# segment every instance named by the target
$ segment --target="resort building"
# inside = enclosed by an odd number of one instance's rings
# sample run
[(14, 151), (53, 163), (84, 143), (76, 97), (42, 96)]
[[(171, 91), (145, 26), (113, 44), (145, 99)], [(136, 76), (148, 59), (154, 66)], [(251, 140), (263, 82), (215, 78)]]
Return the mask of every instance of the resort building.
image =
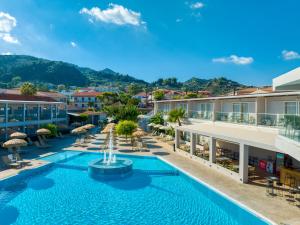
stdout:
[(102, 93), (101, 92), (89, 91), (83, 91), (81, 92), (77, 92), (72, 95), (72, 101), (69, 105), (70, 110), (73, 111), (81, 111), (86, 110), (89, 108), (101, 109), (99, 108), (101, 107), (99, 99), (96, 97), (98, 96)]
[(175, 146), (177, 151), (187, 157), (194, 159), (239, 181), (243, 182), (247, 182), (260, 176), (270, 176), (273, 174), (280, 176), (281, 183), (292, 182), (300, 177), (300, 125), (300, 68), (295, 70), (274, 79), (272, 89), (268, 88), (261, 90), (246, 90), (244, 94), (236, 94), (228, 96), (213, 97), (189, 99), (169, 100), (156, 101), (154, 104), (154, 113), (161, 112), (167, 117), (167, 113), (171, 110), (177, 108), (183, 108), (186, 113), (186, 117), (183, 122), (182, 126), (175, 126)]
[(19, 90), (14, 90), (0, 89), (0, 140), (2, 141), (7, 139), (10, 134), (16, 131), (26, 132), (29, 135), (34, 135), (37, 129), (43, 125), (49, 123), (53, 123), (58, 125), (67, 123), (67, 108), (65, 102), (57, 101), (58, 99), (51, 97), (52, 95), (59, 98), (58, 94), (51, 93), (39, 92), (34, 96), (27, 96), (21, 95)]

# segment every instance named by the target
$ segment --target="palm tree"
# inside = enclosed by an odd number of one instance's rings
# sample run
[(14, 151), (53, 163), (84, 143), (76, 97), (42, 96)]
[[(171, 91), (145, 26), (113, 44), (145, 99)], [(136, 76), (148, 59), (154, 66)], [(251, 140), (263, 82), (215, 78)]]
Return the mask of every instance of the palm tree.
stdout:
[(168, 117), (169, 122), (178, 122), (178, 125), (181, 126), (182, 122), (181, 124), (181, 120), (185, 117), (186, 111), (182, 108), (176, 108), (178, 109), (174, 109), (170, 111), (168, 115), (169, 115), (169, 119)]

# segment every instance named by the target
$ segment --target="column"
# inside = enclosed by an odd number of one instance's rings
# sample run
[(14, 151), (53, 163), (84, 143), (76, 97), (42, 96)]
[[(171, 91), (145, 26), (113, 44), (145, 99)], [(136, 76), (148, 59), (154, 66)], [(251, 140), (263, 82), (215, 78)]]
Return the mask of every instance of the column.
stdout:
[(40, 113), (41, 107), (40, 109), (40, 105), (39, 103), (37, 108), (38, 112), (37, 110), (38, 119), (37, 117), (38, 123), (38, 129), (40, 126)]
[(239, 154), (239, 171), (240, 179), (243, 183), (247, 183), (248, 181), (248, 166), (249, 150), (249, 146), (242, 143), (240, 143)]
[(25, 128), (26, 116), (26, 105), (24, 102), (23, 107), (23, 123), (24, 121), (23, 128), (23, 132), (25, 132)]
[(190, 153), (192, 156), (195, 151), (196, 149), (196, 140), (197, 134), (193, 133), (191, 133), (191, 138), (190, 149)]
[(7, 127), (8, 123), (7, 125), (8, 121), (8, 103), (6, 103), (5, 106), (5, 138), (8, 139)]
[(50, 117), (52, 123), (53, 121), (54, 123), (53, 118), (53, 104), (50, 105), (51, 115), (50, 113), (51, 117), (50, 115), (51, 119)]
[(211, 163), (215, 163), (216, 161), (216, 139), (214, 137), (210, 137), (209, 144), (209, 162)]
[(175, 147), (178, 148), (179, 148), (180, 142), (180, 133), (181, 131), (175, 128)]

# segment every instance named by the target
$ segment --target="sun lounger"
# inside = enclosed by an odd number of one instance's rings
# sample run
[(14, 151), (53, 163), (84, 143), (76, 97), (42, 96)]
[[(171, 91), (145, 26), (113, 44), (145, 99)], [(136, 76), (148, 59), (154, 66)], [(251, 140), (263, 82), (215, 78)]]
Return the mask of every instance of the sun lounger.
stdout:
[(18, 169), (16, 168), (21, 168), (21, 164), (15, 161), (13, 161), (7, 156), (3, 156), (2, 159), (3, 162), (6, 166), (10, 168), (13, 168)]
[(45, 149), (47, 146), (47, 148), (51, 147), (51, 146), (45, 143), (45, 141), (40, 137), (42, 136), (38, 136), (38, 139), (41, 147), (42, 145)]
[(22, 165), (31, 165), (31, 160), (22, 159), (21, 156), (17, 153), (15, 154), (16, 160), (16, 162), (21, 164)]
[(40, 142), (36, 141), (35, 140), (34, 144), (36, 147), (41, 148), (48, 148), (51, 146), (47, 145), (41, 145)]
[(30, 137), (27, 137), (26, 139), (28, 143), (28, 145), (33, 145), (33, 142)]

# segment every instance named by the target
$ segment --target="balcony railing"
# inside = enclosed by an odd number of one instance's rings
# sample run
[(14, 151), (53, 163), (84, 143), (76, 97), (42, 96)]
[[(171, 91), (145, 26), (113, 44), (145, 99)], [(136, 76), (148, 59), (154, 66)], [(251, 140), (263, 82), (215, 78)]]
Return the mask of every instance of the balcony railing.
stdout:
[(284, 115), (283, 120), (283, 125), (279, 130), (279, 134), (283, 136), (298, 142), (300, 142), (300, 116), (298, 115)]
[(190, 110), (188, 114), (189, 119), (190, 118), (197, 119), (208, 120), (212, 120), (213, 116), (213, 112), (209, 111), (198, 111)]
[(247, 113), (229, 112), (217, 112), (216, 115), (216, 121), (220, 121), (225, 122), (243, 124), (250, 124), (255, 125), (256, 123), (256, 114), (254, 113)]
[(262, 113), (258, 113), (257, 116), (257, 124), (262, 126), (275, 127), (283, 127), (284, 125), (285, 116), (289, 116), (285, 114), (272, 114)]

